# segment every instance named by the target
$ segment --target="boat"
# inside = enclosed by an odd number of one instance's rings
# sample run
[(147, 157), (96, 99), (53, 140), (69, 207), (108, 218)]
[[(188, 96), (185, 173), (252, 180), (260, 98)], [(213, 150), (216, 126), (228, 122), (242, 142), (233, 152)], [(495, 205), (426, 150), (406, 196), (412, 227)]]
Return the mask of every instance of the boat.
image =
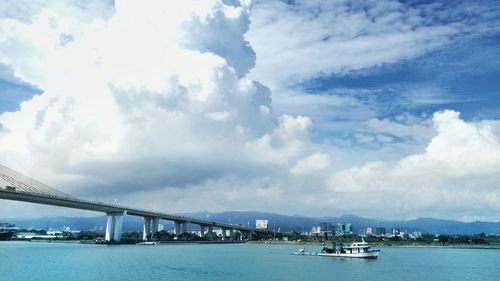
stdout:
[(146, 242), (137, 243), (137, 245), (158, 245), (159, 243), (155, 241), (144, 241)]
[(377, 259), (380, 252), (380, 250), (373, 250), (369, 244), (363, 240), (360, 242), (353, 242), (350, 246), (346, 246), (343, 244), (337, 245), (333, 243), (333, 248), (324, 247), (320, 253), (317, 253), (318, 256), (332, 257), (353, 258)]
[(308, 256), (313, 255), (317, 255), (317, 253), (308, 252), (304, 249), (306, 248), (302, 248), (292, 253), (294, 255), (306, 255)]

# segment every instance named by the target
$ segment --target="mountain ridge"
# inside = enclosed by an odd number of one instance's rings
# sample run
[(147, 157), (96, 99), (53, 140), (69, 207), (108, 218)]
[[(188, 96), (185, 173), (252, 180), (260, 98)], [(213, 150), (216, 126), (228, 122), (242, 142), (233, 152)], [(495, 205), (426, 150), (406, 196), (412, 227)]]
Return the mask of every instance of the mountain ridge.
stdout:
[[(416, 231), (424, 233), (443, 234), (476, 234), (483, 233), (490, 234), (494, 233), (496, 234), (500, 233), (500, 222), (484, 222), (480, 221), (470, 222), (464, 222), (444, 219), (426, 218), (419, 218), (405, 221), (401, 220), (386, 220), (369, 218), (348, 214), (337, 216), (311, 217), (296, 215), (283, 215), (267, 212), (245, 211), (228, 211), (219, 213), (203, 212), (177, 213), (180, 215), (197, 218), (242, 225), (251, 227), (255, 227), (255, 220), (260, 219), (269, 220), (268, 229), (285, 232), (290, 231), (305, 232), (310, 231), (313, 226), (317, 226), (323, 223), (331, 223), (334, 227), (338, 223), (351, 223), (355, 233), (359, 233), (363, 228), (372, 227), (374, 232), (376, 227), (382, 227), (386, 229), (386, 232), (391, 232), (392, 228), (397, 228), (405, 232), (411, 232)], [(86, 217), (67, 217), (59, 216), (57, 217), (46, 217), (27, 219), (14, 218), (6, 219), (0, 219), (0, 222), (4, 222), (13, 223), (22, 228), (51, 229), (62, 229), (63, 226), (68, 226), (73, 229), (103, 231), (106, 223), (106, 216)], [(138, 217), (128, 216), (124, 219), (123, 227), (124, 231), (142, 230), (142, 218)], [(172, 228), (172, 223), (168, 221), (161, 221), (167, 230)]]

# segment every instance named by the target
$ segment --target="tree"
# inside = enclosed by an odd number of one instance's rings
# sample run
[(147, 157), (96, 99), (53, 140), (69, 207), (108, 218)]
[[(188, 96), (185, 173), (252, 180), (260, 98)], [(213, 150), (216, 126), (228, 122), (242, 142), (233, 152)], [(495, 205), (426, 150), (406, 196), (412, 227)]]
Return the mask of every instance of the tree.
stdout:
[(154, 239), (161, 241), (167, 241), (174, 240), (175, 235), (172, 233), (168, 232), (164, 230), (161, 231), (157, 232), (156, 232), (154, 236)]
[(438, 238), (439, 242), (443, 244), (447, 243), (450, 239), (451, 238), (447, 235), (439, 235)]

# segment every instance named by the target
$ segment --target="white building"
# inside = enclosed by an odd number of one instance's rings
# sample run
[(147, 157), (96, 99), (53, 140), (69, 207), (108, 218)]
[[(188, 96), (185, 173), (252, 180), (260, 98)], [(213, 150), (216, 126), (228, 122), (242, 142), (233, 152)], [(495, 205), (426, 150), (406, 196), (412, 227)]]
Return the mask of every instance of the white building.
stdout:
[(268, 220), (256, 220), (256, 228), (259, 229), (268, 229)]
[(311, 234), (313, 235), (317, 235), (321, 234), (321, 227), (319, 226), (313, 226), (311, 229)]

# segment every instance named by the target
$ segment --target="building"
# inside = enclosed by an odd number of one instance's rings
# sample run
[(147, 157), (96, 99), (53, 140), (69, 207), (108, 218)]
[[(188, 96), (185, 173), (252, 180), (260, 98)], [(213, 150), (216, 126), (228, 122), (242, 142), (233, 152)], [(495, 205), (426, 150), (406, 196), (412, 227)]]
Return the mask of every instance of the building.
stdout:
[(343, 235), (344, 233), (345, 228), (343, 224), (339, 223), (337, 223), (337, 227), (336, 232), (337, 235)]
[(10, 231), (8, 230), (14, 231), (18, 231), (19, 229), (19, 227), (16, 227), (15, 224), (5, 223), (0, 223), (0, 230), (5, 231)]
[(366, 235), (373, 235), (373, 229), (370, 227), (366, 227), (365, 232)]
[(78, 230), (71, 229), (71, 227), (67, 226), (63, 226), (63, 228), (62, 232), (72, 234), (78, 234), (82, 231)]
[(59, 238), (63, 238), (63, 236), (62, 231), (47, 231), (47, 234), (41, 234), (34, 232), (19, 232), (16, 234), (16, 238), (19, 239), (27, 240), (32, 239), (47, 239), (49, 240)]
[(337, 225), (336, 229), (335, 234), (338, 235), (352, 234), (353, 232), (353, 228), (351, 223), (341, 224), (343, 223), (337, 223)]
[(415, 231), (409, 234), (409, 238), (413, 239), (417, 239), (421, 237), (422, 235), (422, 233), (418, 231)]
[(349, 224), (345, 224), (345, 234), (351, 234), (352, 232), (352, 227), (351, 223), (347, 223)]
[(334, 231), (334, 225), (332, 223), (324, 222), (322, 223), (320, 223), (321, 230), (325, 232), (330, 232)]
[(47, 236), (61, 236), (63, 235), (63, 231), (55, 230), (50, 230), (48, 231), (47, 232)]
[(377, 227), (375, 232), (376, 234), (376, 236), (381, 236), (381, 237), (385, 236), (386, 232), (386, 231), (385, 227)]
[(400, 234), (400, 229), (398, 228), (392, 228), (392, 235), (395, 236), (399, 236)]
[(311, 229), (311, 235), (316, 235), (316, 236), (320, 234), (321, 232), (321, 227), (319, 226), (313, 226)]
[(267, 231), (268, 227), (268, 220), (256, 220), (256, 228), (259, 229), (266, 229)]

